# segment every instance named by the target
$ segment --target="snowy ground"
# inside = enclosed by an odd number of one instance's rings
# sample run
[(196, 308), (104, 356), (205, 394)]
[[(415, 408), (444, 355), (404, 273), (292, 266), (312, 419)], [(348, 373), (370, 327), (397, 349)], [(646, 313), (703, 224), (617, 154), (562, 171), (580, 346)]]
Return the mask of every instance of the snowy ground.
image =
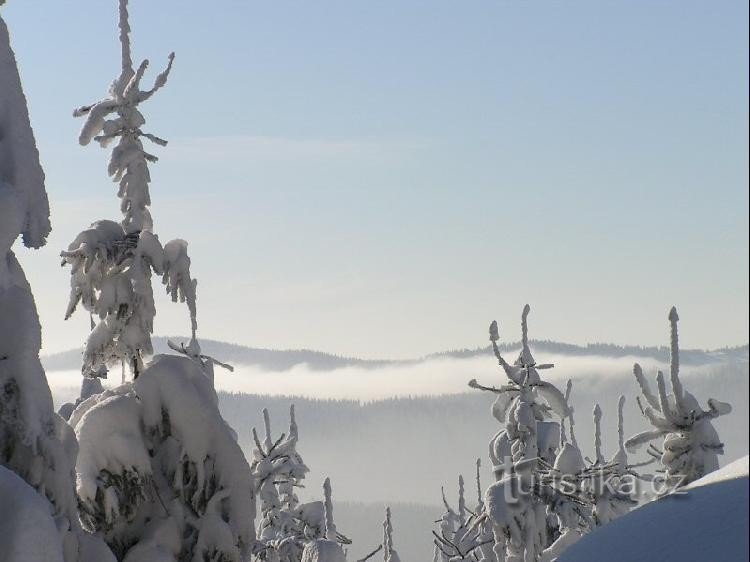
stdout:
[(748, 512), (749, 489), (748, 470), (748, 457), (746, 456), (689, 485), (686, 495), (673, 495), (645, 505), (582, 539), (563, 554), (559, 562), (631, 562), (635, 561), (684, 562), (719, 561), (723, 562), (746, 561), (750, 556), (747, 531), (749, 523)]

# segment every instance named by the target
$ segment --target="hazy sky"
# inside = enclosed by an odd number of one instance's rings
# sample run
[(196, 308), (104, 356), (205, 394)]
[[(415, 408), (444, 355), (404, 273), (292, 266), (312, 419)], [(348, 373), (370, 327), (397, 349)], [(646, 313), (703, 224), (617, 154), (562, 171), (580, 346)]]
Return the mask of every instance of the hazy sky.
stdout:
[[(490, 319), (500, 320), (502, 337), (517, 339), (518, 316), (525, 301), (532, 304), (532, 337), (574, 342), (667, 344), (667, 312), (672, 303), (679, 307), (684, 346), (716, 347), (748, 341), (748, 5), (746, 1), (355, 0), (302, 2), (131, 0), (135, 56), (151, 58), (151, 79), (174, 49), (177, 57), (169, 85), (142, 108), (149, 121), (145, 129), (170, 140), (152, 171), (152, 211), (160, 239), (189, 239), (194, 274), (199, 280), (199, 333), (204, 337), (274, 348), (306, 347), (366, 357), (412, 356), (447, 348), (484, 345)], [(59, 268), (58, 252), (95, 218), (120, 219), (115, 187), (106, 176), (107, 152), (95, 146), (79, 148), (72, 108), (98, 100), (119, 71), (115, 0), (10, 0), (2, 12), (11, 30), (46, 174), (55, 230), (46, 250), (18, 252), (36, 293), (48, 352), (80, 345), (89, 330), (85, 313), (63, 323), (70, 270)], [(157, 334), (187, 333), (187, 311), (163, 299), (158, 305)]]

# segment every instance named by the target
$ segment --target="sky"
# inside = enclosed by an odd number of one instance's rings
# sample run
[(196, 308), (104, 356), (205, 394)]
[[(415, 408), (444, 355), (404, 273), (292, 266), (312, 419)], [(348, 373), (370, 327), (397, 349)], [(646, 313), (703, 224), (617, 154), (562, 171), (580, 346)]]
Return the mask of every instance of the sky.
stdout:
[[(486, 345), (488, 322), (497, 318), (503, 339), (516, 340), (523, 303), (532, 304), (531, 337), (575, 343), (668, 344), (668, 308), (678, 305), (684, 347), (715, 348), (748, 342), (748, 2), (737, 1), (354, 0), (303, 2), (131, 0), (134, 58), (149, 57), (151, 80), (173, 49), (177, 54), (169, 84), (142, 107), (149, 131), (170, 141), (151, 168), (152, 213), (160, 240), (188, 239), (193, 273), (198, 279), (199, 336), (259, 347), (315, 349), (362, 357), (415, 357), (432, 351)], [(46, 249), (16, 249), (32, 285), (43, 326), (44, 354), (82, 345), (88, 332), (88, 316), (81, 312), (65, 323), (69, 270), (59, 267), (59, 252), (95, 219), (120, 219), (116, 187), (106, 176), (107, 150), (76, 144), (81, 121), (72, 117), (73, 108), (99, 100), (119, 71), (115, 0), (12, 0), (1, 10), (10, 28), (46, 176), (54, 230)], [(160, 297), (155, 332), (167, 336), (189, 331), (187, 310)]]

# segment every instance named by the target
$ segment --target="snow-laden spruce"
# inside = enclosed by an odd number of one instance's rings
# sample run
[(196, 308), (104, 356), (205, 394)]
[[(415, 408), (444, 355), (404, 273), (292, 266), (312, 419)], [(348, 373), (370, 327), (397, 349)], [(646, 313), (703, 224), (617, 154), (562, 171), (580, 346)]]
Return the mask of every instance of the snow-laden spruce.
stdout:
[[(99, 319), (87, 340), (82, 374), (93, 382), (82, 385), (82, 395), (68, 418), (81, 446), (75, 466), (80, 519), (86, 528), (104, 539), (121, 562), (239, 562), (247, 559), (255, 543), (255, 507), (253, 474), (236, 440), (236, 433), (222, 420), (213, 383), (214, 364), (229, 367), (202, 353), (196, 337), (196, 282), (191, 279), (185, 241), (175, 240), (162, 246), (153, 231), (149, 206), (147, 162), (156, 160), (143, 150), (142, 138), (162, 144), (166, 143), (140, 129), (145, 122), (137, 107), (166, 83), (173, 57), (148, 91), (139, 87), (147, 65), (146, 61), (133, 71), (130, 50), (127, 1), (120, 0), (119, 24), (123, 66), (106, 99), (75, 111), (87, 117), (80, 138), (82, 145), (94, 138), (104, 146), (117, 138), (108, 172), (120, 185), (122, 222), (98, 221), (79, 235), (62, 257), (72, 266), (72, 290), (68, 316), (79, 302)], [(190, 312), (192, 337), (188, 345), (169, 344), (180, 356), (159, 355), (147, 364), (143, 359), (152, 353), (150, 337), (156, 312), (151, 285), (152, 273), (160, 274), (172, 299), (186, 301)], [(93, 379), (106, 374), (107, 367), (123, 362), (123, 385), (103, 392)], [(133, 378), (125, 383), (125, 365), (129, 367)]]
[(41, 345), (41, 328), (30, 286), (11, 247), (20, 235), (26, 247), (37, 248), (43, 245), (50, 231), (49, 210), (42, 169), (14, 56), (10, 45), (8, 29), (0, 16), (0, 174), (0, 469), (2, 476), (0, 487), (1, 524), (0, 543), (0, 558), (5, 561), (49, 560), (93, 562), (110, 560), (111, 556), (102, 542), (84, 532), (78, 521), (74, 488), (74, 469), (77, 447), (74, 431), (54, 412), (51, 394), (39, 357)]
[(102, 375), (107, 368), (120, 363), (130, 369), (134, 379), (143, 370), (143, 357), (153, 353), (151, 337), (156, 312), (151, 282), (152, 274), (160, 275), (172, 300), (187, 302), (194, 337), (196, 328), (196, 282), (190, 275), (187, 244), (183, 239), (172, 240), (163, 246), (153, 231), (153, 222), (149, 209), (151, 203), (149, 191), (150, 176), (148, 162), (157, 162), (157, 157), (144, 150), (143, 139), (164, 147), (167, 143), (163, 139), (142, 130), (146, 120), (138, 107), (165, 85), (172, 67), (175, 54), (169, 54), (167, 67), (156, 77), (152, 88), (142, 89), (141, 84), (149, 62), (145, 59), (135, 70), (131, 56), (127, 1), (119, 0), (119, 24), (121, 48), (121, 70), (119, 76), (113, 81), (105, 98), (93, 104), (77, 108), (73, 115), (86, 117), (78, 140), (84, 146), (94, 139), (104, 148), (115, 140), (108, 167), (109, 176), (119, 185), (118, 197), (123, 218), (119, 223), (109, 220), (98, 220), (78, 235), (62, 254), (64, 264), (71, 265), (71, 292), (65, 317), (70, 318), (80, 303), (92, 316), (92, 330), (85, 347), (82, 370), (84, 376)]
[(719, 468), (718, 455), (723, 453), (723, 445), (712, 423), (714, 418), (731, 413), (731, 405), (712, 399), (707, 400), (708, 410), (703, 410), (694, 396), (684, 389), (679, 377), (679, 347), (677, 325), (679, 318), (674, 306), (669, 312), (670, 332), (670, 369), (669, 380), (672, 393), (667, 395), (664, 373), (657, 371), (657, 394), (654, 396), (639, 364), (634, 364), (634, 374), (643, 396), (637, 399), (640, 410), (654, 428), (638, 434), (627, 440), (626, 447), (633, 452), (646, 443), (663, 438), (661, 449), (650, 443), (647, 453), (660, 461), (666, 476), (667, 489), (690, 483)]

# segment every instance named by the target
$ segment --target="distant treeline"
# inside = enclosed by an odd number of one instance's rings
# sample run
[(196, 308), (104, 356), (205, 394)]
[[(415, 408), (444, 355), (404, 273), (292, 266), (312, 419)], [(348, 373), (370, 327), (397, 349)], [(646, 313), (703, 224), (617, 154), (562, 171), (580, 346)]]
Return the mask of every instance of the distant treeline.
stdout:
[[(311, 350), (275, 350), (250, 347), (211, 340), (201, 340), (201, 346), (204, 352), (225, 362), (256, 366), (269, 371), (284, 371), (304, 363), (314, 370), (326, 371), (344, 367), (357, 366), (364, 368), (377, 368), (387, 365), (416, 363), (432, 359), (469, 358), (491, 354), (489, 345), (484, 347), (446, 351), (411, 360), (378, 360), (360, 359)], [(667, 362), (669, 355), (669, 347), (620, 346), (613, 344), (599, 343), (582, 346), (544, 340), (532, 341), (533, 347), (537, 352), (577, 356), (595, 356), (614, 357), (635, 356)], [(748, 361), (748, 345), (711, 350), (681, 350), (681, 361), (687, 365), (700, 365), (733, 360)], [(42, 357), (45, 369), (51, 371), (79, 369), (81, 364), (81, 350), (72, 350)], [(166, 337), (154, 337), (153, 342), (156, 354), (169, 352)], [(520, 348), (520, 343), (507, 343), (500, 346), (502, 351), (512, 351)], [(187, 338), (169, 338), (178, 341), (187, 341)]]

